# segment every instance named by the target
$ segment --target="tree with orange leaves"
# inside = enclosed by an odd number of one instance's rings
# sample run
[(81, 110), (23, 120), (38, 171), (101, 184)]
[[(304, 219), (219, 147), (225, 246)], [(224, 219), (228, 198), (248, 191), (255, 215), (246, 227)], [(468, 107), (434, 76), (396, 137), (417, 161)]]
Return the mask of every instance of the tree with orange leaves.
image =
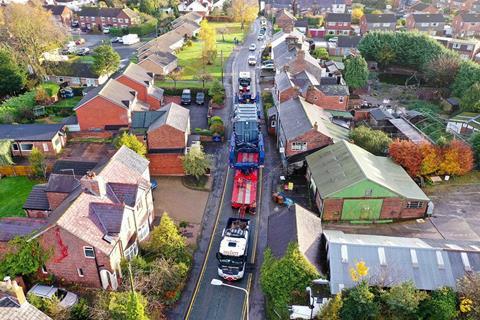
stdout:
[(423, 157), (420, 146), (408, 140), (401, 140), (397, 139), (391, 143), (389, 147), (389, 154), (392, 159), (397, 163), (403, 167), (408, 172), (410, 176), (419, 176), (421, 172)]
[(423, 159), (421, 165), (421, 175), (428, 175), (437, 173), (439, 169), (442, 160), (442, 156), (440, 148), (427, 142), (420, 144), (420, 148), (422, 155)]
[(440, 165), (439, 169), (440, 173), (444, 174), (457, 175), (459, 176), (464, 175), (472, 170), (474, 165), (474, 159), (472, 150), (469, 145), (461, 141), (457, 140), (452, 140), (449, 145), (443, 148), (442, 152), (443, 156)]

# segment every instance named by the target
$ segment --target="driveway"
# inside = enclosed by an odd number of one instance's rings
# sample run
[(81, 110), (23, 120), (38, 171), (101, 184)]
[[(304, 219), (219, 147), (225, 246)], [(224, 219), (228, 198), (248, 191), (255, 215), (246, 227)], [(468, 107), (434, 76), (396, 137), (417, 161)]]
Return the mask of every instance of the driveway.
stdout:
[[(184, 106), (190, 110), (190, 115), (191, 129), (192, 133), (194, 133), (194, 129), (197, 128), (207, 128), (208, 126), (207, 113), (208, 115), (208, 106), (207, 108), (208, 101), (206, 101), (204, 105), (198, 105), (194, 103), (188, 106)], [(223, 118), (224, 122), (227, 120)]]
[(77, 142), (69, 142), (62, 152), (60, 159), (63, 160), (89, 161), (93, 162), (97, 162), (105, 158), (111, 157), (116, 151), (114, 147), (110, 144), (106, 143), (99, 143)]

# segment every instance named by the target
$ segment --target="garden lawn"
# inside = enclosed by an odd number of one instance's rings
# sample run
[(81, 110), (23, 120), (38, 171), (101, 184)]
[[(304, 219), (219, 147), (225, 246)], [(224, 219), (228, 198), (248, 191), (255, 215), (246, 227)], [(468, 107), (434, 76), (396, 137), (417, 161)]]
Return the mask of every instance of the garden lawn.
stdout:
[(61, 108), (74, 108), (80, 101), (83, 97), (81, 96), (77, 96), (70, 98), (66, 99), (62, 99), (52, 105), (52, 107)]
[(7, 177), (0, 180), (0, 218), (5, 217), (21, 216), (25, 216), (25, 212), (23, 211), (22, 207), (33, 187), (35, 185), (40, 181), (32, 180), (26, 177)]
[[(238, 22), (226, 23), (214, 22), (210, 22), (210, 25), (214, 26), (217, 31), (217, 56), (213, 64), (205, 66), (205, 70), (209, 73), (216, 79), (220, 79), (222, 66), (221, 56), (221, 52), (223, 52), (223, 62), (225, 63), (235, 47), (234, 38), (236, 38), (241, 41), (244, 39), (244, 34)], [(196, 80), (196, 76), (201, 68), (203, 64), (201, 52), (202, 52), (202, 41), (196, 39), (190, 47), (185, 46), (177, 55), (179, 68), (180, 66), (183, 71), (183, 75), (182, 80), (188, 80), (184, 82), (181, 81), (177, 82), (177, 88), (182, 88), (186, 87), (195, 88), (202, 88), (202, 81), (191, 81)], [(156, 82), (156, 85), (160, 87), (173, 87), (173, 81), (168, 80)], [(223, 37), (219, 30), (225, 29)], [(205, 86), (209, 86), (207, 82)]]

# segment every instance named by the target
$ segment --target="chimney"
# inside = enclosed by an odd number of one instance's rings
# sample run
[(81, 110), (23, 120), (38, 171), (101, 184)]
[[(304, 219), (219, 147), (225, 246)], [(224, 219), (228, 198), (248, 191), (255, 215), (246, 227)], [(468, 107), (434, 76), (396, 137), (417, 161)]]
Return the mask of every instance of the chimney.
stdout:
[(103, 198), (106, 194), (106, 184), (102, 176), (96, 176), (95, 172), (92, 171), (88, 171), (86, 175), (80, 180), (82, 187), (87, 190), (91, 193), (98, 196)]
[(315, 120), (314, 126), (313, 124), (313, 129), (316, 131), (318, 131), (318, 124)]
[(305, 60), (305, 51), (303, 50), (299, 50), (297, 53), (297, 58), (300, 60)]
[(11, 295), (17, 299), (19, 304), (22, 305), (27, 302), (24, 292), (22, 287), (18, 285), (16, 281), (12, 281), (10, 277), (6, 276), (8, 277), (5, 277), (3, 282), (0, 283), (0, 291), (8, 292)]

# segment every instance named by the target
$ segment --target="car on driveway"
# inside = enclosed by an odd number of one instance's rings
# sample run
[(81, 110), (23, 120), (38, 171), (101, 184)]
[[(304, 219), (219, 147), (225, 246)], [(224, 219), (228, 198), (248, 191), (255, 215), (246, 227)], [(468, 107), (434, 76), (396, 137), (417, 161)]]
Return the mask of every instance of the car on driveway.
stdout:
[(274, 69), (274, 64), (272, 63), (264, 63), (263, 65), (262, 63), (261, 69), (264, 70), (274, 70), (275, 68)]
[(75, 305), (78, 301), (78, 296), (74, 293), (68, 291), (64, 289), (52, 286), (37, 284), (29, 290), (27, 295), (33, 295), (39, 297), (43, 299), (51, 299), (55, 296), (59, 301), (59, 306), (66, 309), (71, 307)]
[(81, 48), (77, 50), (76, 54), (79, 56), (84, 56), (89, 54), (90, 53), (90, 49), (86, 47), (85, 48)]
[(75, 43), (77, 45), (81, 45), (85, 43), (85, 39), (84, 38), (80, 38), (76, 40)]
[(189, 89), (184, 89), (181, 96), (181, 104), (184, 105), (190, 105), (191, 103), (191, 90)]
[(203, 105), (205, 102), (205, 93), (203, 92), (197, 92), (195, 102), (199, 105)]
[(256, 45), (257, 44), (253, 43), (249, 46), (249, 50), (251, 51), (255, 51), (256, 49)]
[(121, 43), (123, 42), (123, 38), (121, 37), (113, 37), (111, 40), (112, 43)]
[(67, 99), (68, 98), (72, 98), (74, 97), (74, 93), (72, 88), (68, 87), (66, 87), (61, 89), (60, 89), (59, 93), (61, 98)]
[(110, 28), (108, 27), (103, 27), (103, 30), (102, 30), (104, 34), (108, 34), (110, 32)]
[(251, 66), (255, 66), (257, 62), (257, 60), (255, 56), (251, 55), (252, 56), (249, 56), (248, 60), (248, 64)]

